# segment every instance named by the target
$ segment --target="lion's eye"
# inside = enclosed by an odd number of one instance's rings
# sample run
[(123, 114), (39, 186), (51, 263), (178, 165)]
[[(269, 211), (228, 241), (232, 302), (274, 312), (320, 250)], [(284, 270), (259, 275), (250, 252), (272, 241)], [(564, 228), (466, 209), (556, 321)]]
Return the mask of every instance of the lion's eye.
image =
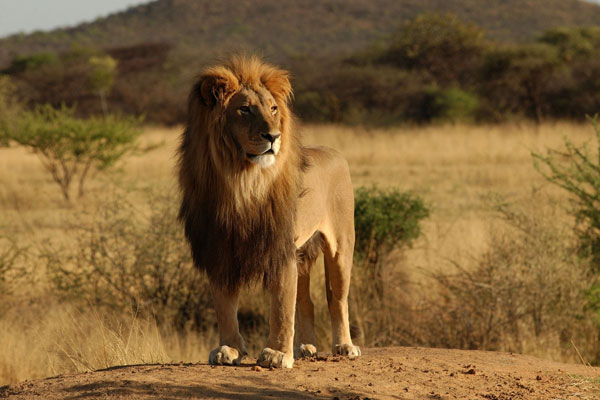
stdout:
[(278, 107), (274, 105), (274, 106), (271, 107), (271, 111), (273, 115), (277, 113), (278, 111)]
[(241, 106), (239, 109), (240, 112), (244, 114), (246, 114), (250, 113), (250, 107), (248, 106)]

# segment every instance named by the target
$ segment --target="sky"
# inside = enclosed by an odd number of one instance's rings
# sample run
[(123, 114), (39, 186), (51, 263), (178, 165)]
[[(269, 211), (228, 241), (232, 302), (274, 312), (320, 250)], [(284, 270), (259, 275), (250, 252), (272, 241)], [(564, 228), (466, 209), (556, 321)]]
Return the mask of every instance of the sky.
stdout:
[(149, 2), (149, 0), (0, 0), (0, 37), (20, 32), (29, 33), (36, 30), (50, 30), (55, 28), (73, 26), (83, 22), (90, 22), (101, 16), (124, 10), (131, 6)]

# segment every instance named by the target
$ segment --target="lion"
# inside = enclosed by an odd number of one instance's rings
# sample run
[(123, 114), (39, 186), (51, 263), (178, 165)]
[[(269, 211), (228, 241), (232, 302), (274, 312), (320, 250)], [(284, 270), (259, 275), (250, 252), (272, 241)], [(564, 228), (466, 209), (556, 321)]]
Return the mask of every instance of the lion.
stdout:
[(336, 151), (325, 147), (303, 147), (289, 105), (292, 93), (288, 72), (266, 63), (254, 56), (235, 55), (223, 64), (204, 69), (191, 91), (188, 102), (188, 118), (178, 151), (179, 184), (182, 194), (179, 218), (183, 223), (195, 265), (207, 274), (217, 317), (220, 343), (209, 355), (209, 364), (238, 365), (247, 354), (244, 340), (239, 331), (237, 313), (241, 286), (261, 281), (271, 297), (268, 340), (258, 359), (258, 364), (265, 367), (292, 368), (295, 358), (315, 356), (314, 310), (309, 291), (311, 269), (320, 251), (324, 254), (327, 298), (332, 326), (332, 352), (336, 354), (353, 357), (361, 355), (359, 347), (353, 345), (349, 331), (348, 298), (354, 245), (353, 192), (347, 161)]

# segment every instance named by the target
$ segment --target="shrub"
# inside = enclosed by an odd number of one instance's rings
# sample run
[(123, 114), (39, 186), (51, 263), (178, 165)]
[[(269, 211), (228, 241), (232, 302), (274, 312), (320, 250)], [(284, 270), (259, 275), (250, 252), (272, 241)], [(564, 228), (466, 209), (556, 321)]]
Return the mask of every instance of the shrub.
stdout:
[(32, 111), (23, 112), (18, 116), (13, 124), (0, 126), (0, 141), (11, 141), (28, 148), (39, 157), (45, 169), (51, 174), (53, 179), (60, 187), (65, 200), (70, 201), (70, 188), (73, 180), (78, 179), (79, 197), (84, 194), (84, 185), (90, 170), (103, 170), (112, 166), (125, 155), (139, 149), (134, 142), (141, 133), (139, 118), (110, 116), (103, 118), (79, 119), (74, 117), (74, 110), (64, 106), (59, 110), (47, 105), (37, 107)]
[(415, 195), (394, 189), (383, 190), (374, 187), (357, 189), (355, 197), (355, 233), (356, 239), (354, 268), (358, 270), (353, 275), (353, 288), (351, 293), (360, 294), (351, 298), (355, 318), (369, 345), (382, 345), (389, 344), (391, 330), (395, 329), (397, 318), (391, 310), (401, 301), (396, 291), (403, 287), (404, 272), (395, 268), (399, 265), (390, 259), (391, 254), (411, 245), (421, 234), (420, 222), (429, 215), (429, 211), (420, 198)]
[[(575, 355), (571, 342), (575, 343), (590, 361), (598, 349), (591, 323), (591, 315), (583, 310), (586, 303), (584, 294), (591, 286), (586, 262), (581, 260), (569, 245), (573, 239), (556, 218), (534, 209), (517, 210), (501, 204), (497, 209), (510, 228), (493, 230), (489, 250), (474, 260), (474, 265), (468, 267), (455, 262), (453, 273), (439, 271), (433, 274), (434, 284), (428, 284), (423, 291), (423, 302), (405, 328), (409, 332), (404, 336), (413, 338), (412, 344), (452, 348), (495, 350), (534, 353), (538, 351), (547, 354), (550, 348), (559, 353)], [(535, 346), (544, 342), (543, 348)]]
[(169, 196), (151, 196), (146, 208), (149, 212), (140, 212), (139, 208), (122, 198), (117, 198), (100, 207), (92, 221), (76, 228), (78, 233), (76, 245), (68, 249), (46, 248), (43, 252), (54, 289), (61, 299), (81, 304), (89, 303), (100, 309), (120, 313), (128, 310), (132, 313), (153, 316), (161, 326), (175, 326), (181, 329), (188, 327), (201, 328), (212, 327), (214, 321), (206, 315), (210, 307), (207, 281), (192, 264), (188, 246), (176, 217), (176, 205)]
[(421, 234), (420, 225), (421, 220), (429, 216), (429, 211), (420, 198), (415, 195), (394, 189), (385, 190), (374, 187), (370, 188), (358, 188), (355, 195), (355, 227), (356, 243), (355, 250), (359, 256), (374, 263), (378, 263), (386, 252), (409, 245)]
[(590, 118), (594, 131), (594, 150), (590, 150), (588, 144), (577, 146), (566, 137), (564, 139), (564, 151), (549, 150), (546, 154), (532, 153), (535, 168), (550, 182), (566, 190), (571, 196), (572, 206), (571, 210), (576, 218), (575, 231), (579, 240), (579, 246), (582, 257), (591, 257), (593, 261), (592, 266), (594, 273), (600, 274), (600, 129), (596, 118)]
[(455, 123), (460, 122), (472, 122), (479, 107), (479, 101), (476, 95), (459, 88), (453, 88), (441, 89), (434, 87), (426, 91), (425, 111), (430, 117), (430, 121)]
[[(574, 231), (578, 239), (578, 249), (581, 259), (591, 259), (589, 272), (593, 275), (592, 285), (586, 293), (587, 297), (586, 311), (595, 315), (596, 327), (600, 328), (600, 130), (597, 117), (589, 118), (595, 133), (594, 137), (593, 150), (591, 150), (587, 143), (579, 146), (570, 141), (568, 137), (564, 138), (564, 151), (550, 151), (545, 155), (537, 153), (532, 154), (536, 169), (550, 182), (566, 190), (571, 196), (571, 211), (575, 217), (575, 223)], [(600, 362), (600, 348), (596, 354), (596, 362)]]

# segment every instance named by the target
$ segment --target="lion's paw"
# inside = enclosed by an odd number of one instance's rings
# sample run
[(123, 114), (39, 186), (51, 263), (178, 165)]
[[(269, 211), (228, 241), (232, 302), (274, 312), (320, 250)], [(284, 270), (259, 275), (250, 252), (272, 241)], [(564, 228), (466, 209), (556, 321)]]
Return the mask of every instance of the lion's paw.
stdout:
[(351, 358), (361, 356), (361, 352), (360, 347), (349, 344), (338, 344), (334, 346), (333, 353), (334, 355), (338, 355), (347, 356)]
[(294, 358), (307, 358), (315, 356), (317, 354), (317, 350), (315, 346), (311, 344), (301, 344), (301, 345), (295, 348), (294, 351)]
[(293, 366), (294, 360), (292, 356), (285, 353), (268, 348), (264, 348), (260, 354), (257, 362), (260, 366), (268, 368), (292, 368)]
[(237, 349), (227, 346), (223, 345), (211, 351), (209, 355), (209, 364), (214, 365), (240, 365), (243, 355)]

